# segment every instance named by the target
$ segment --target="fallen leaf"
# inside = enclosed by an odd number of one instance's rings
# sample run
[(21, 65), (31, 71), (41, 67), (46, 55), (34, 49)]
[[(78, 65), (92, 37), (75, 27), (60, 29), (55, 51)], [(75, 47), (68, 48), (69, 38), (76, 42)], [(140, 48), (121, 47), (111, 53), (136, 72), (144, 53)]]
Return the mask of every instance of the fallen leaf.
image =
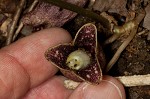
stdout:
[[(40, 2), (34, 10), (30, 12), (25, 15), (24, 16), (22, 19), (23, 24), (26, 25), (31, 25), (35, 27), (42, 25), (46, 26), (47, 27), (51, 27), (55, 26), (60, 27), (65, 23), (73, 18), (78, 14), (71, 11), (64, 9), (58, 7), (50, 4), (49, 3), (41, 2)], [(83, 7), (81, 6), (84, 6), (87, 0), (64, 0), (67, 2)]]
[(149, 12), (150, 8), (150, 4), (145, 8), (146, 14), (146, 15), (144, 19), (143, 27), (144, 27), (150, 30), (150, 10)]
[(0, 0), (0, 12), (5, 13), (14, 13), (17, 7), (16, 7), (18, 3), (18, 0)]
[(93, 6), (93, 9), (98, 11), (103, 12), (107, 11), (113, 13), (117, 13), (121, 15), (126, 16), (127, 15), (126, 2), (128, 1), (124, 0), (96, 0)]

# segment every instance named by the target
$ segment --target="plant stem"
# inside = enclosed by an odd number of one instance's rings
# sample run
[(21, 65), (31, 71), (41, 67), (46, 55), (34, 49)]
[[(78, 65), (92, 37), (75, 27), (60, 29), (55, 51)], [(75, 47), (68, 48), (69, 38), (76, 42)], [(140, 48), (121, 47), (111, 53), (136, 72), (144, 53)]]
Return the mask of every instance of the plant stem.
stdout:
[(65, 9), (70, 10), (79, 14), (80, 14), (84, 16), (86, 16), (100, 22), (105, 28), (108, 28), (108, 20), (104, 18), (104, 17), (93, 12), (89, 10), (87, 10), (81, 7), (77, 6), (73, 4), (71, 4), (61, 0), (44, 0), (47, 2), (60, 7)]

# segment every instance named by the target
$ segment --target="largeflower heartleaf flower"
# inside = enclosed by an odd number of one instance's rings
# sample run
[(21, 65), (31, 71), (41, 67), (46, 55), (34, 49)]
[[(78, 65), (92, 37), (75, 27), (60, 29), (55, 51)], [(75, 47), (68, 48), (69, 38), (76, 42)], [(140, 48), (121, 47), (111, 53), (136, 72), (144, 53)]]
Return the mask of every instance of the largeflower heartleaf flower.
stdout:
[(60, 44), (56, 46), (50, 48), (46, 51), (45, 56), (47, 60), (52, 62), (55, 66), (57, 66), (60, 70), (66, 77), (75, 81), (84, 81), (96, 84), (99, 84), (102, 78), (102, 72), (101, 67), (103, 68), (105, 64), (105, 60), (104, 55), (102, 51), (102, 48), (98, 45), (97, 38), (97, 29), (95, 25), (91, 23), (90, 23), (83, 25), (78, 31), (72, 43), (64, 44)]

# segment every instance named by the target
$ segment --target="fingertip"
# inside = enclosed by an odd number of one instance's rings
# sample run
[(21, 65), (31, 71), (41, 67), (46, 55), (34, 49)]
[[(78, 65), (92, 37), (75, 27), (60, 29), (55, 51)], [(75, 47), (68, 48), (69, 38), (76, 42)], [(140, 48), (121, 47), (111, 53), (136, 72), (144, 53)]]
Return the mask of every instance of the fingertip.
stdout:
[(77, 88), (70, 97), (70, 99), (74, 99), (82, 97), (84, 99), (125, 99), (125, 93), (123, 85), (116, 79), (110, 76), (104, 76), (104, 77), (100, 84), (98, 85), (93, 85), (85, 83), (83, 83), (78, 87)]
[(125, 91), (123, 84), (115, 78), (111, 76), (104, 76), (103, 78), (103, 82), (109, 83), (109, 84), (113, 86), (111, 87), (114, 87), (118, 93), (117, 94), (121, 97), (117, 99), (125, 99), (126, 98)]
[(66, 78), (62, 76), (55, 76), (45, 82), (39, 86), (32, 89), (27, 93), (23, 99), (68, 99), (69, 96), (72, 92), (72, 90), (66, 89), (64, 86), (64, 81)]
[[(59, 70), (49, 62), (48, 62), (44, 56), (45, 51), (50, 47), (55, 46), (58, 44), (63, 43), (67, 43), (71, 41), (72, 39), (69, 33), (65, 30), (61, 28), (49, 28), (51, 29), (46, 29), (32, 34), (32, 35), (25, 37), (5, 47), (0, 50), (0, 57), (2, 57), (4, 61), (1, 61), (2, 68), (7, 67), (7, 62), (11, 59), (15, 62), (14, 64), (10, 63), (12, 68), (12, 70), (9, 68), (4, 70), (8, 72), (6, 73), (12, 72), (13, 69), (15, 69), (14, 74), (13, 76), (20, 79), (17, 79), (16, 83), (20, 83), (18, 84), (23, 85), (26, 83), (21, 80), (25, 78), (24, 77), (20, 75), (18, 75), (19, 70), (18, 67), (26, 72), (21, 72), (25, 75), (28, 75), (29, 77), (26, 82), (29, 82), (29, 85), (26, 89), (35, 87), (39, 85), (45, 81), (49, 78), (53, 76)], [(1, 72), (0, 75), (4, 74), (4, 79), (1, 79), (6, 83), (10, 81), (5, 78), (5, 73)], [(14, 89), (20, 88), (21, 91), (26, 90), (19, 86), (15, 86), (18, 87)], [(21, 94), (21, 92), (17, 93), (20, 94)], [(8, 74), (7, 76), (9, 77)]]
[(40, 38), (44, 38), (45, 39), (45, 43), (49, 43), (45, 45), (49, 45), (49, 47), (55, 46), (56, 44), (69, 42), (73, 39), (72, 38), (69, 32), (66, 30), (62, 28), (54, 27), (55, 28), (45, 29), (41, 31), (37, 31), (39, 32), (33, 34), (33, 36), (36, 36)]

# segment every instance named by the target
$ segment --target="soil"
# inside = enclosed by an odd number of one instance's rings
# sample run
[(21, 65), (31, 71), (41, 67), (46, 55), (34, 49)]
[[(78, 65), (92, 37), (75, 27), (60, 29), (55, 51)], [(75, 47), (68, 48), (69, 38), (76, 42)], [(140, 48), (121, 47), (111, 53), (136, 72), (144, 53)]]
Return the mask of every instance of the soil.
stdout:
[[(144, 36), (140, 36), (136, 35), (134, 39), (132, 41), (124, 51), (118, 61), (115, 65), (110, 72), (110, 75), (116, 76), (121, 75), (127, 75), (125, 76), (132, 75), (140, 75), (149, 74), (150, 72), (150, 42)], [(127, 99), (150, 99), (150, 86), (140, 86), (138, 87), (134, 87), (124, 88), (126, 89)]]

